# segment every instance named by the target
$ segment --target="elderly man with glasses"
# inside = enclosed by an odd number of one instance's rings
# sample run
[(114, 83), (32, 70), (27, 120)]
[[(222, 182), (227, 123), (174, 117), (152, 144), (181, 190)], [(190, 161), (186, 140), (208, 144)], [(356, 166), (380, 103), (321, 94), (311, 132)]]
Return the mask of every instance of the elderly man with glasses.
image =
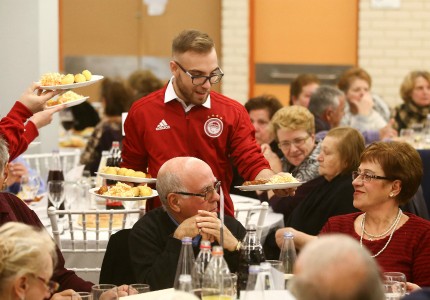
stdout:
[[(211, 90), (212, 85), (220, 82), (224, 74), (219, 65), (213, 40), (207, 34), (194, 30), (184, 30), (173, 40), (170, 67), (172, 77), (167, 86), (135, 102), (130, 110), (124, 126), (125, 134), (122, 151), (123, 167), (144, 171), (155, 177), (162, 164), (170, 158), (181, 156), (194, 156), (208, 163), (215, 175), (221, 182), (221, 186), (226, 194), (225, 213), (233, 217), (234, 207), (228, 191), (233, 178), (231, 160), (245, 180), (250, 180), (268, 178), (274, 174), (256, 142), (254, 135), (255, 131), (244, 105)], [(160, 206), (158, 198), (147, 200), (147, 210)]]
[[(181, 248), (181, 240), (185, 237), (191, 237), (195, 257), (198, 253), (201, 240), (209, 240), (214, 245), (219, 245), (221, 238), (221, 222), (217, 214), (217, 205), (220, 199), (219, 191), (220, 185), (208, 164), (199, 159), (192, 157), (177, 157), (167, 161), (160, 169), (157, 178), (157, 189), (163, 206), (150, 211), (139, 220), (132, 229), (129, 239), (131, 261), (137, 281), (150, 284), (152, 290), (168, 288), (173, 286), (175, 274)], [(223, 238), (224, 256), (232, 272), (236, 272), (241, 241), (246, 232), (241, 223), (232, 217), (226, 215), (223, 230)]]

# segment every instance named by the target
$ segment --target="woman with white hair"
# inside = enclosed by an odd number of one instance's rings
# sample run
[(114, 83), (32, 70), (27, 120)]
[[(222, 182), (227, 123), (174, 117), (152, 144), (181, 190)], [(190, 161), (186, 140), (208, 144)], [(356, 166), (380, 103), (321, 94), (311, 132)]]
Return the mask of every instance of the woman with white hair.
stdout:
[(56, 263), (57, 255), (56, 257), (55, 245), (48, 233), (25, 224), (14, 222), (9, 222), (0, 227), (0, 298), (4, 300), (24, 299), (29, 300), (42, 300), (50, 297), (58, 288), (59, 284), (50, 280)]

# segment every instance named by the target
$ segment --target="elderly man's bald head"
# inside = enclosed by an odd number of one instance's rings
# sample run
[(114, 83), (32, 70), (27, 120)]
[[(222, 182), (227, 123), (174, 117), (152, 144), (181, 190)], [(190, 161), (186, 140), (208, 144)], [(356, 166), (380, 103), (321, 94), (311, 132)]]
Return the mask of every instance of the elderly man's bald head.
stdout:
[(295, 267), (296, 276), (291, 283), (291, 290), (298, 299), (318, 299), (353, 300), (364, 299), (373, 300), (384, 299), (384, 295), (378, 266), (367, 250), (360, 247), (359, 243), (350, 237), (345, 235), (336, 234), (334, 235), (325, 235), (307, 245), (300, 254)]

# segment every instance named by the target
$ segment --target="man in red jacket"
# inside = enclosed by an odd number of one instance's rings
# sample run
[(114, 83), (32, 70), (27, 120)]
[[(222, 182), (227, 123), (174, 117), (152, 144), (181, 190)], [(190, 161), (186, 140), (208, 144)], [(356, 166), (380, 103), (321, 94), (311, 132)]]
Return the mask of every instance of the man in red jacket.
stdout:
[[(212, 85), (220, 82), (224, 74), (218, 64), (217, 55), (213, 41), (207, 34), (194, 30), (184, 30), (173, 40), (170, 67), (173, 76), (166, 87), (136, 101), (130, 110), (125, 123), (125, 136), (122, 153), (123, 167), (144, 171), (155, 177), (162, 164), (173, 157), (184, 156), (193, 156), (205, 161), (212, 169), (217, 179), (221, 181), (225, 197), (225, 212), (232, 216), (234, 212), (233, 204), (228, 193), (232, 178), (231, 158), (242, 177), (246, 180), (267, 178), (274, 174), (256, 142), (254, 135), (254, 129), (244, 105), (211, 90)], [(147, 210), (160, 206), (159, 198), (147, 200)]]

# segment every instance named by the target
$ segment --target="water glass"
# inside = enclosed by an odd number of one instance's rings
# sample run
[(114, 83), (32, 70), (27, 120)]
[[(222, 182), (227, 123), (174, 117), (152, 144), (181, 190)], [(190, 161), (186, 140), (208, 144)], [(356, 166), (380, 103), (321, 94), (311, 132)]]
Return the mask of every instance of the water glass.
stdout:
[(97, 285), (93, 285), (92, 288), (91, 293), (93, 297), (93, 299), (91, 300), (118, 300), (118, 289), (116, 285), (110, 284), (99, 284)]
[(282, 261), (278, 260), (266, 260), (266, 262), (270, 263), (271, 267), (283, 273), (284, 273), (284, 269)]
[(25, 175), (21, 177), (21, 179), (20, 184), (22, 193), (22, 197), (24, 201), (28, 204), (30, 204), (35, 198), (39, 189), (40, 185), (40, 178), (37, 176)]
[(48, 199), (55, 207), (58, 210), (63, 202), (65, 198), (65, 194), (64, 192), (65, 186), (65, 182), (63, 181), (49, 181), (48, 184)]
[(150, 291), (150, 285), (148, 284), (130, 284), (128, 287), (128, 295), (132, 295), (145, 293)]
[(400, 300), (402, 296), (402, 287), (400, 283), (396, 281), (384, 281), (383, 286), (384, 288), (384, 292), (386, 300)]
[(394, 287), (398, 293), (399, 292), (401, 297), (405, 295), (406, 293), (406, 275), (400, 272), (385, 272), (384, 271), (383, 276), (384, 283), (390, 284), (394, 285), (394, 283), (398, 284)]
[(233, 299), (237, 299), (237, 282), (238, 276), (234, 273), (232, 273), (230, 274), (233, 288)]
[(401, 140), (410, 144), (414, 144), (414, 130), (412, 129), (401, 129), (400, 132), (400, 136)]
[(72, 295), (71, 300), (91, 300), (93, 299), (91, 293), (85, 292), (76, 292)]

